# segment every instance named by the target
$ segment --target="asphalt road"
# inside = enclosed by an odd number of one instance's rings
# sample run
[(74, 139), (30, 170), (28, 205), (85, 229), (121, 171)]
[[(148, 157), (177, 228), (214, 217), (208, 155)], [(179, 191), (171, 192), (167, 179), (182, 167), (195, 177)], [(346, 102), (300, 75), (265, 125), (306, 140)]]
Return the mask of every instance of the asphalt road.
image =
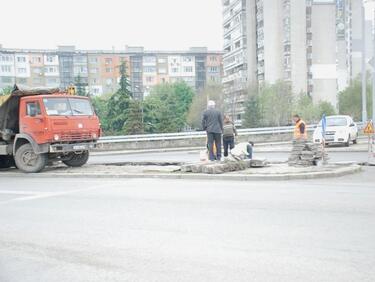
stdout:
[(270, 281), (375, 281), (375, 167), (370, 167), (362, 173), (335, 179), (300, 181), (257, 182), (195, 181), (169, 180), (84, 179), (12, 178), (0, 177), (0, 282), (109, 281)]
[[(199, 161), (199, 151), (177, 151), (175, 152), (142, 153), (120, 154), (109, 154), (94, 155), (90, 156), (89, 163), (94, 164), (119, 163), (120, 162), (158, 161), (185, 162), (190, 162)], [(368, 157), (367, 152), (353, 152), (338, 151), (334, 152), (329, 152), (330, 161), (335, 162), (347, 161), (362, 162), (366, 162)], [(259, 152), (259, 153), (255, 151), (254, 157), (261, 158), (265, 158), (270, 161), (287, 161), (289, 154), (288, 152)]]

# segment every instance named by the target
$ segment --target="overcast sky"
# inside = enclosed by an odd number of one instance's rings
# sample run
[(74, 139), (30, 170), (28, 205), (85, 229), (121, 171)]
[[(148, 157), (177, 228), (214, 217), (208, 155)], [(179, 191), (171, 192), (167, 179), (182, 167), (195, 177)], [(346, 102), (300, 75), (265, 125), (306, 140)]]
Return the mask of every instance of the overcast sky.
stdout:
[(125, 45), (136, 46), (144, 46), (147, 50), (154, 49), (168, 50), (177, 49), (186, 49), (192, 46), (206, 46), (211, 49), (222, 50), (222, 15), (221, 0), (1, 0), (0, 7), (1, 12), (0, 21), (0, 43), (6, 48), (54, 48), (58, 45), (74, 45), (81, 49), (109, 49), (113, 46), (117, 49), (123, 49)]
[[(222, 50), (222, 11), (221, 0), (1, 0), (0, 7), (1, 12), (0, 21), (0, 43), (6, 48), (54, 48), (58, 45), (74, 45), (80, 49), (123, 49), (125, 45), (136, 46), (143, 46), (149, 50), (180, 50), (187, 49), (192, 46), (206, 46), (212, 50)], [(372, 17), (372, 7), (368, 6), (366, 10), (368, 18)]]

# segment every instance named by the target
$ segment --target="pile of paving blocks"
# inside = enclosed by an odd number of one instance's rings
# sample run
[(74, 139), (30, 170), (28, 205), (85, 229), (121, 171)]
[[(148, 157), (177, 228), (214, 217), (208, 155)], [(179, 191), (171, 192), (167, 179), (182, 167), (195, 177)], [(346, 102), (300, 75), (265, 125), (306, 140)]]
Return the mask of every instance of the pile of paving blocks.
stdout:
[(188, 164), (181, 166), (181, 171), (186, 173), (190, 172), (191, 173), (218, 174), (222, 174), (222, 173), (238, 171), (243, 170), (250, 168), (260, 167), (264, 167), (268, 165), (268, 162), (264, 159), (253, 159), (251, 160), (228, 160), (220, 162), (204, 162)]
[(302, 140), (294, 140), (291, 154), (288, 159), (288, 166), (312, 166), (317, 165), (319, 161), (323, 160), (327, 160), (328, 158), (327, 154), (322, 150), (322, 146), (320, 144), (316, 144)]

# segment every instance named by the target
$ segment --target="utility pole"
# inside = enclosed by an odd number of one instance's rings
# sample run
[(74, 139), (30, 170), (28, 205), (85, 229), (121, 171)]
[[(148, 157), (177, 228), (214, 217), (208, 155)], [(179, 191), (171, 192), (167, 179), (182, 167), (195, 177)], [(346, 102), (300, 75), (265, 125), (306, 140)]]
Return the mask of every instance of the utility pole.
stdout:
[(372, 121), (375, 122), (375, 8), (374, 11), (373, 28), (373, 56), (372, 60), (373, 64), (372, 83)]
[(367, 120), (367, 111), (366, 82), (366, 40), (365, 11), (363, 3), (362, 4), (362, 15), (361, 13), (362, 19), (362, 61), (362, 90), (362, 122), (366, 122)]

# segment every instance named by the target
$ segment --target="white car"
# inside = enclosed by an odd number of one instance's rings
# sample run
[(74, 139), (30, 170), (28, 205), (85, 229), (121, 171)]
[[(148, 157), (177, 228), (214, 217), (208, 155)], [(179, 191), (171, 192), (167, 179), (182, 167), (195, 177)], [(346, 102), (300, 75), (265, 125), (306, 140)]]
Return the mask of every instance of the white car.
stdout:
[[(350, 116), (342, 115), (336, 115), (334, 116), (326, 116), (326, 124), (325, 143), (326, 145), (331, 144), (343, 144), (348, 147), (352, 141), (354, 145), (357, 143), (358, 133), (358, 129), (357, 125)], [(314, 143), (322, 143), (322, 122), (320, 122), (315, 130), (313, 135), (313, 139)]]

